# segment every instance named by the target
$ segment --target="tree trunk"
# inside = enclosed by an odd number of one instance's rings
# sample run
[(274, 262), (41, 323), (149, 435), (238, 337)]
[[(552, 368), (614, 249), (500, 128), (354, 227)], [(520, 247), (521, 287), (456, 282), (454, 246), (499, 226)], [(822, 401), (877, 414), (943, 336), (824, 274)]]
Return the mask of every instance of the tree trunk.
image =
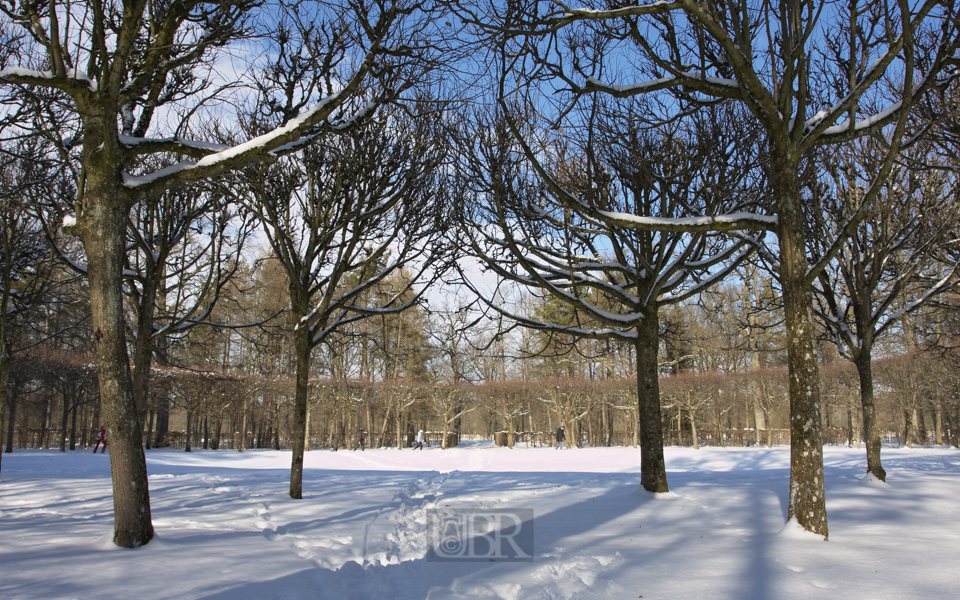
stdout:
[(402, 402), (398, 402), (395, 412), (395, 419), (396, 435), (397, 449), (401, 451), (403, 447), (402, 424), (402, 417), (401, 406)]
[(449, 416), (449, 410), (445, 410), (443, 414), (443, 423), (441, 443), (441, 449), (444, 450), (448, 449), (448, 445), (447, 440), (449, 424), (450, 419)]
[(154, 425), (155, 411), (151, 409), (148, 412), (148, 416), (145, 439), (145, 449), (151, 449), (153, 428)]
[(388, 426), (391, 409), (387, 407), (380, 430), (380, 434), (377, 441), (377, 447), (381, 449), (384, 445), (383, 441), (384, 441), (386, 431)]
[(916, 400), (914, 400), (913, 409), (913, 442), (922, 446), (927, 443), (927, 430), (923, 423), (923, 410), (917, 408)]
[[(114, 498), (114, 544), (123, 547), (136, 547), (148, 543), (153, 536), (146, 465), (138, 411), (131, 391), (131, 375), (124, 330), (122, 288), (126, 218), (126, 208), (122, 205), (124, 194), (116, 183), (120, 178), (118, 160), (106, 149), (91, 149), (85, 139), (84, 153), (97, 156), (86, 156), (85, 164), (100, 166), (87, 171), (87, 191), (83, 198), (83, 214), (79, 216), (79, 229), (87, 257), (91, 322), (95, 346), (101, 406), (110, 446), (110, 459)], [(97, 136), (88, 130), (96, 124), (87, 122), (85, 136)]]
[(187, 452), (192, 452), (192, 446), (191, 442), (192, 438), (192, 432), (193, 418), (192, 411), (188, 409), (186, 415), (185, 445), (184, 449)]
[(698, 450), (699, 446), (696, 424), (694, 412), (692, 410), (688, 410), (690, 420), (691, 424), (693, 447)]
[(913, 412), (905, 409), (903, 414), (904, 420), (904, 443), (908, 448), (912, 448), (916, 436), (914, 431), (915, 427), (915, 422), (913, 419)]
[(312, 410), (308, 402), (307, 411), (305, 421), (305, 439), (304, 450), (305, 452), (310, 451), (311, 447), (311, 414)]
[(857, 355), (856, 365), (859, 379), (863, 426), (863, 436), (865, 441), (867, 457), (867, 472), (872, 474), (878, 479), (884, 482), (886, 475), (881, 463), (881, 452), (882, 444), (880, 436), (878, 419), (874, 396), (874, 389), (872, 377), (872, 354), (869, 348)]
[(824, 490), (819, 378), (813, 311), (812, 285), (808, 280), (808, 266), (806, 256), (805, 221), (795, 163), (777, 156), (774, 151), (772, 170), (772, 184), (778, 207), (778, 239), (780, 254), (780, 279), (783, 295), (788, 356), (791, 447), (791, 467), (788, 518), (795, 518), (804, 529), (828, 537), (828, 529)]
[(137, 336), (133, 345), (133, 356), (132, 385), (131, 390), (141, 423), (146, 420), (148, 404), (149, 383), (154, 345), (153, 328), (157, 289), (157, 285), (153, 278), (148, 276), (144, 282), (138, 309)]
[(212, 450), (220, 450), (220, 445), (222, 430), (222, 422), (223, 418), (219, 414), (215, 424), (214, 431), (214, 435), (211, 441), (211, 446), (210, 446)]
[(638, 336), (636, 345), (637, 359), (637, 368), (639, 433), (641, 453), (641, 485), (649, 492), (664, 493), (669, 491), (666, 474), (663, 447), (662, 418), (658, 379), (659, 318), (655, 307), (647, 313), (637, 328)]
[(71, 422), (70, 441), (69, 449), (72, 451), (76, 449), (77, 416), (78, 410), (78, 406), (74, 406), (72, 410)]
[(683, 447), (682, 422), (682, 409), (678, 405), (677, 432), (677, 447)]
[[(292, 438), (292, 452), (291, 475), (289, 494), (292, 499), (302, 499), (302, 483), (304, 450), (306, 438), (307, 397), (311, 347), (309, 337), (309, 328), (302, 324), (295, 332), (294, 339), (294, 348), (296, 355), (296, 376)], [(294, 311), (295, 315), (301, 316), (303, 311)]]
[(52, 400), (53, 394), (48, 392), (45, 396), (40, 427), (39, 439), (37, 445), (38, 448), (44, 449), (48, 449), (48, 434), (50, 422), (50, 417)]
[[(63, 401), (61, 416), (60, 430), (59, 451), (62, 452), (66, 452), (67, 445), (66, 441), (67, 437), (67, 426), (70, 410), (70, 395), (66, 387), (62, 397), (62, 403)], [(69, 386), (71, 382), (68, 380), (64, 382), (65, 386)]]
[(240, 429), (239, 443), (237, 447), (238, 452), (242, 452), (246, 448), (247, 440), (247, 402), (245, 399), (242, 406), (241, 431)]
[[(9, 347), (0, 347), (0, 415), (4, 414), (5, 409), (9, 409), (6, 414), (7, 422), (6, 430), (7, 435), (5, 452), (8, 453), (12, 452), (12, 443), (14, 427), (15, 413), (15, 402), (11, 399), (8, 403), (8, 390), (9, 374), (12, 363)], [(2, 457), (3, 451), (0, 451), (0, 475), (2, 475)]]
[(943, 445), (943, 427), (942, 404), (939, 396), (933, 401), (934, 417), (935, 443), (937, 445)]
[(168, 438), (169, 426), (169, 398), (165, 396), (161, 396), (158, 400), (156, 412), (156, 429), (154, 439), (153, 448), (159, 448), (166, 447), (170, 445)]

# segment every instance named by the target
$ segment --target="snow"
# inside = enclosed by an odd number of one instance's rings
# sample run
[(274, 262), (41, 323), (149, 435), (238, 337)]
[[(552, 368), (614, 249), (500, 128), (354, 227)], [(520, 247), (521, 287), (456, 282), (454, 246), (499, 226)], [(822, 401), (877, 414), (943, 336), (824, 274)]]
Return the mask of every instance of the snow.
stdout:
[[(192, 160), (183, 160), (175, 164), (144, 175), (135, 176), (128, 173), (123, 173), (124, 185), (132, 189), (150, 184), (163, 177), (187, 170), (213, 166), (259, 148), (263, 148), (271, 146), (277, 138), (296, 131), (332, 102), (338, 101), (342, 93), (337, 93), (322, 99), (301, 115), (288, 121), (283, 125), (269, 132), (242, 143), (230, 147), (224, 146), (219, 150), (196, 161)], [(361, 115), (372, 110), (376, 104), (371, 102), (357, 114)], [(128, 143), (137, 138), (127, 138)], [(208, 148), (214, 149), (213, 145)]]
[[(830, 542), (786, 522), (789, 462), (788, 448), (666, 448), (671, 494), (655, 495), (639, 489), (639, 452), (631, 448), (570, 449), (507, 449), (480, 442), (449, 450), (310, 451), (305, 457), (303, 501), (287, 498), (290, 452), (258, 451), (236, 452), (152, 450), (147, 453), (156, 539), (140, 550), (117, 549), (111, 542), (112, 504), (108, 455), (88, 452), (20, 451), (4, 455), (0, 497), (0, 597), (7, 599), (50, 598), (186, 598), (225, 599), (388, 598), (392, 600), (466, 598), (734, 598), (738, 599), (875, 598), (956, 598), (960, 546), (960, 451), (950, 448), (884, 448), (887, 484), (865, 476), (864, 450), (838, 447), (824, 448)], [(425, 510), (446, 506), (535, 509), (535, 557), (533, 562), (436, 563), (426, 561)]]
[(739, 83), (732, 79), (709, 76), (704, 77), (702, 74), (693, 72), (680, 72), (681, 77), (669, 76), (627, 85), (608, 85), (603, 83), (595, 77), (589, 76), (585, 78), (586, 87), (591, 87), (610, 92), (628, 95), (659, 89), (683, 83), (683, 79), (690, 79), (704, 81), (708, 83), (733, 89), (739, 89)]
[(76, 218), (73, 214), (64, 215), (62, 222), (62, 226), (66, 228), (67, 227), (72, 227), (76, 226), (77, 222)]
[(746, 226), (756, 223), (758, 227), (768, 227), (775, 226), (778, 222), (778, 217), (744, 212), (731, 213), (725, 215), (673, 218), (649, 217), (636, 215), (629, 213), (606, 211), (596, 211), (604, 218), (634, 224), (641, 227), (654, 229), (659, 228), (704, 227), (714, 225), (734, 224), (738, 222), (744, 222)]
[[(29, 79), (45, 79), (53, 81), (58, 79), (52, 71), (40, 71), (31, 69), (16, 67), (10, 67), (0, 71), (0, 79), (7, 79), (11, 77), (17, 77)], [(73, 69), (68, 69), (65, 75), (65, 79), (74, 80), (85, 83), (91, 92), (98, 92), (98, 85), (97, 81), (91, 79), (88, 74), (82, 71)]]
[[(902, 102), (896, 102), (882, 111), (861, 120), (857, 121), (853, 128), (856, 131), (860, 131), (881, 122), (900, 110)], [(823, 131), (823, 135), (836, 135), (846, 133), (850, 130), (850, 119), (846, 119), (841, 124), (829, 127)]]

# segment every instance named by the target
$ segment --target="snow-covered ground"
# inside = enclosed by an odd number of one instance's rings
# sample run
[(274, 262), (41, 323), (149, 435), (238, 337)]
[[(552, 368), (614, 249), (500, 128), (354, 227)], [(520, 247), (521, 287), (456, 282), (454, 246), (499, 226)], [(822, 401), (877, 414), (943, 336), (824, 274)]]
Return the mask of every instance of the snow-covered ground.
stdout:
[[(485, 442), (449, 450), (312, 451), (306, 457), (303, 501), (287, 498), (290, 452), (147, 452), (156, 538), (145, 549), (123, 550), (111, 545), (112, 505), (108, 456), (89, 452), (21, 451), (4, 455), (0, 497), (0, 598), (305, 599), (309, 598), (394, 600), (464, 598), (543, 599), (568, 598), (643, 599), (960, 598), (960, 451), (950, 448), (884, 449), (888, 484), (864, 479), (865, 459), (862, 450), (828, 447), (825, 452), (829, 542), (786, 525), (788, 449), (666, 449), (671, 494), (660, 497), (639, 490), (638, 451), (629, 448), (556, 450), (496, 448)], [(531, 562), (444, 563), (427, 561), (426, 511), (445, 508), (532, 508), (535, 512), (535, 559)]]

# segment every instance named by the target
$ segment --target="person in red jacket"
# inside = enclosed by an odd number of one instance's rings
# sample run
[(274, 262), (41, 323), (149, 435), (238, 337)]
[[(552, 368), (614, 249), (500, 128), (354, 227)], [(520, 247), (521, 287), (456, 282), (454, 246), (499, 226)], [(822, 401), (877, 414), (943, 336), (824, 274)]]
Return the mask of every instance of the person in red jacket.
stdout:
[(107, 447), (107, 443), (105, 429), (102, 425), (96, 436), (96, 444), (92, 453), (96, 453), (102, 441), (103, 447), (100, 453), (104, 453)]

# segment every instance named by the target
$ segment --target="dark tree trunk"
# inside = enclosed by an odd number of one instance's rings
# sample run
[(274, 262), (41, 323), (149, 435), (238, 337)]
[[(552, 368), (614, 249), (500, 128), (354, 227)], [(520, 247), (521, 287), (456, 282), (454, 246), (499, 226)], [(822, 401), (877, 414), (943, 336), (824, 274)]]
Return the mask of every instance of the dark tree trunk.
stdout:
[(156, 414), (156, 425), (155, 438), (153, 448), (159, 448), (166, 447), (170, 445), (168, 438), (169, 426), (169, 398), (163, 396), (158, 399)]
[(71, 412), (72, 413), (71, 420), (70, 442), (69, 449), (72, 451), (76, 449), (77, 416), (78, 411), (78, 407), (75, 405)]
[(241, 421), (241, 426), (240, 430), (239, 443), (237, 448), (238, 452), (242, 452), (246, 448), (247, 438), (247, 403), (245, 400), (243, 403), (243, 411)]
[(222, 417), (218, 417), (215, 424), (214, 431), (214, 435), (211, 441), (210, 448), (213, 450), (219, 450), (220, 446), (220, 440), (222, 432)]
[(291, 476), (289, 494), (292, 499), (302, 499), (302, 482), (303, 460), (306, 437), (306, 427), (308, 383), (311, 347), (309, 337), (309, 328), (304, 326), (297, 329), (294, 338), (294, 344), (296, 356), (296, 376), (292, 438), (292, 453)]
[(153, 277), (147, 276), (143, 284), (138, 309), (137, 322), (137, 335), (133, 348), (132, 394), (137, 408), (141, 423), (145, 421), (148, 404), (149, 384), (151, 366), (154, 347), (153, 329), (157, 291), (157, 283)]
[(17, 405), (15, 398), (10, 398), (7, 403), (8, 409), (7, 434), (5, 453), (12, 453), (15, 428), (16, 409)]
[(637, 357), (637, 373), (641, 459), (641, 484), (647, 491), (659, 493), (669, 492), (666, 474), (663, 447), (662, 417), (658, 378), (659, 321), (657, 311), (655, 307), (647, 313), (637, 328), (638, 336), (636, 345)]
[(67, 446), (67, 426), (70, 410), (70, 395), (67, 390), (71, 382), (68, 380), (64, 382), (67, 387), (62, 396), (63, 407), (62, 407), (60, 429), (59, 452), (66, 452)]
[(874, 400), (874, 391), (872, 375), (872, 356), (870, 350), (866, 349), (859, 354), (856, 361), (860, 387), (860, 394), (863, 417), (863, 436), (866, 448), (867, 458), (867, 472), (872, 474), (880, 480), (885, 481), (885, 472), (881, 463), (881, 452), (882, 444), (880, 436), (877, 412)]
[(146, 432), (145, 448), (148, 450), (151, 449), (152, 438), (154, 422), (155, 414), (155, 410), (148, 410), (148, 418)]
[(788, 518), (795, 518), (804, 529), (827, 537), (828, 533), (824, 491), (819, 378), (813, 311), (813, 288), (807, 277), (809, 269), (806, 256), (805, 223), (795, 163), (775, 157), (772, 164), (773, 186), (778, 205), (778, 238), (780, 254), (780, 278), (783, 294), (788, 355), (791, 446), (791, 468)]
[(49, 414), (51, 409), (52, 397), (52, 393), (47, 393), (44, 399), (43, 407), (41, 415), (39, 437), (37, 444), (38, 449), (47, 449), (47, 444), (49, 425)]
[(187, 452), (192, 452), (191, 440), (192, 434), (192, 411), (187, 410), (186, 419), (185, 442), (184, 450)]
[[(0, 415), (4, 414), (6, 408), (7, 425), (6, 429), (7, 436), (5, 452), (8, 453), (12, 452), (12, 443), (14, 427), (15, 413), (15, 402), (14, 398), (8, 398), (8, 389), (9, 375), (12, 363), (12, 359), (10, 355), (9, 348), (0, 348)], [(3, 452), (0, 452), (0, 474), (2, 474), (2, 456)]]
[[(146, 465), (141, 436), (142, 429), (136, 404), (133, 398), (130, 367), (124, 331), (122, 289), (122, 277), (127, 208), (123, 205), (125, 195), (116, 183), (121, 180), (118, 161), (109, 148), (94, 149), (85, 138), (84, 150), (87, 169), (86, 193), (83, 198), (83, 212), (79, 217), (79, 229), (88, 260), (88, 271), (91, 323), (95, 345), (101, 404), (109, 442), (115, 516), (114, 543), (122, 547), (136, 547), (148, 543), (153, 536)], [(86, 137), (96, 137), (96, 122), (86, 124)]]

